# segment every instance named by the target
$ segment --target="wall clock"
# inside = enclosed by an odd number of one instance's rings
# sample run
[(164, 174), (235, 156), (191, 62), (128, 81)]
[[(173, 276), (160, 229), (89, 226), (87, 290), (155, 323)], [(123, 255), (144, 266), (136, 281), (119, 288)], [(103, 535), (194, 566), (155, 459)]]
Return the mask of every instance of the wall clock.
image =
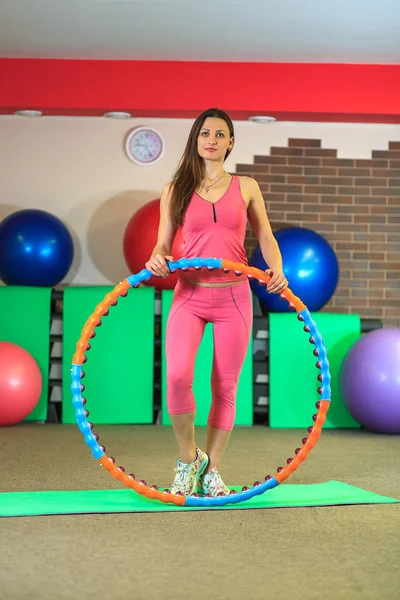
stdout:
[(162, 135), (154, 128), (145, 126), (141, 126), (132, 130), (128, 135), (125, 146), (126, 152), (129, 158), (136, 164), (142, 166), (148, 166), (153, 165), (161, 159), (165, 151), (165, 141)]

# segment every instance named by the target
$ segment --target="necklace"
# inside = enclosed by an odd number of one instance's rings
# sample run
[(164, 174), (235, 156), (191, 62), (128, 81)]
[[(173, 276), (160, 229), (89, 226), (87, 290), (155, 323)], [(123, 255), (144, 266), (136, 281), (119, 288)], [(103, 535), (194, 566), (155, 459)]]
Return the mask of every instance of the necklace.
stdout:
[(218, 178), (211, 184), (207, 186), (207, 185), (204, 184), (204, 187), (206, 191), (206, 193), (208, 193), (210, 188), (214, 185), (225, 175), (225, 170), (222, 175)]

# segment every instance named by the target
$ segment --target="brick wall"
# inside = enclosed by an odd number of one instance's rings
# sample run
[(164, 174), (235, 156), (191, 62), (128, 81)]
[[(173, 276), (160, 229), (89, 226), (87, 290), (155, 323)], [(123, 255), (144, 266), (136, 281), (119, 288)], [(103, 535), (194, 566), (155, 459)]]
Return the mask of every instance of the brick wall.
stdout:
[[(264, 197), (268, 214), (273, 230), (292, 225), (310, 228), (324, 236), (332, 246), (340, 263), (340, 281), (334, 296), (323, 310), (329, 312), (356, 313), (369, 318), (381, 318), (386, 326), (400, 326), (400, 142), (390, 142), (387, 150), (373, 150), (370, 159), (339, 159), (335, 149), (321, 148), (321, 141), (316, 139), (290, 139), (287, 147), (272, 147), (269, 156), (255, 156), (253, 165), (237, 164), (237, 174), (254, 177), (258, 182)], [(249, 229), (246, 241), (246, 248), (250, 256), (257, 243), (253, 232)]]

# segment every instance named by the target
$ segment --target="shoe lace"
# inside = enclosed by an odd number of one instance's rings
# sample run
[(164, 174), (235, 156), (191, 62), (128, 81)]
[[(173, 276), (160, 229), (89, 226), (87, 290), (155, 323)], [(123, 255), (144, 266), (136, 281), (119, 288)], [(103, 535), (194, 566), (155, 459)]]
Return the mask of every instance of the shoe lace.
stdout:
[(212, 474), (212, 478), (210, 478), (209, 485), (209, 489), (213, 492), (222, 491), (226, 492), (226, 487), (219, 472), (215, 469), (214, 468), (211, 472)]
[(186, 483), (185, 478), (187, 466), (181, 465), (174, 468), (174, 470), (176, 474), (174, 478), (174, 485), (185, 486)]

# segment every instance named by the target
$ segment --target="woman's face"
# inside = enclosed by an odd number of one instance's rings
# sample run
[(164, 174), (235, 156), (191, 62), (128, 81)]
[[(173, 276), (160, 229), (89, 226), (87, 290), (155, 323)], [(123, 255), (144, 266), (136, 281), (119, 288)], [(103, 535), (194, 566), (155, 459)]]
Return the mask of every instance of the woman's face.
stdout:
[(224, 119), (207, 117), (205, 120), (199, 134), (197, 142), (197, 147), (199, 155), (206, 160), (217, 161), (223, 161), (227, 150), (232, 148), (233, 144), (233, 137), (229, 137), (229, 131), (228, 126)]

